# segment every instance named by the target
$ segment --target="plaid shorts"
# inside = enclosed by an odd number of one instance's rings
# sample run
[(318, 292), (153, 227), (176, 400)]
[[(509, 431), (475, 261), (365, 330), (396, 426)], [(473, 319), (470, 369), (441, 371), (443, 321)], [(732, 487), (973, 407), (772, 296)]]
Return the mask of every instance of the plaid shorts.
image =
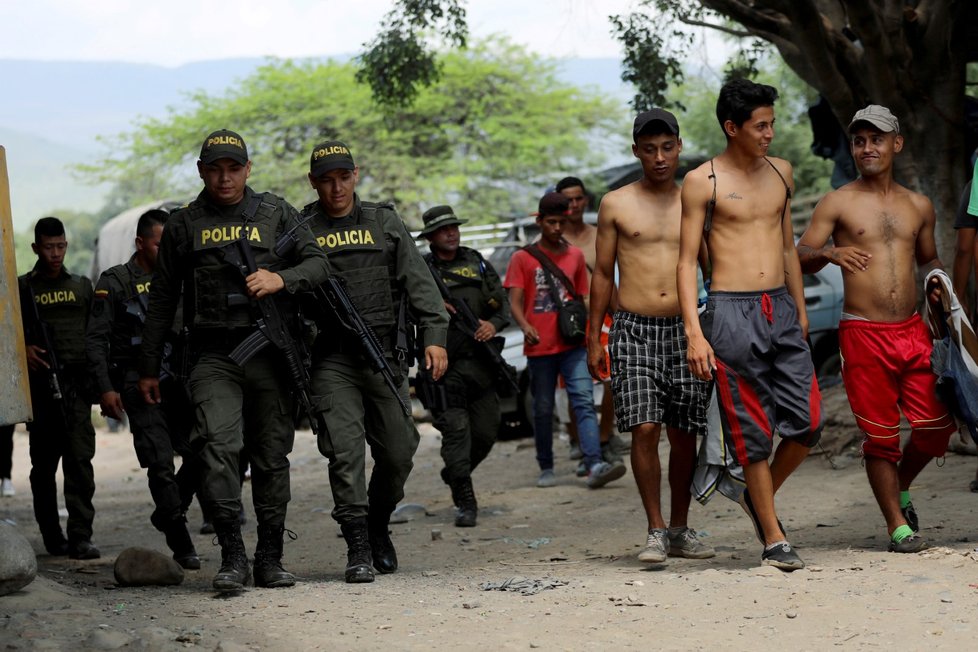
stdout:
[(618, 431), (626, 431), (645, 423), (659, 423), (696, 435), (706, 434), (706, 413), (709, 402), (710, 383), (696, 378), (689, 369), (687, 361), (687, 342), (681, 317), (651, 317), (617, 310), (609, 336), (609, 353), (611, 361), (611, 383)]

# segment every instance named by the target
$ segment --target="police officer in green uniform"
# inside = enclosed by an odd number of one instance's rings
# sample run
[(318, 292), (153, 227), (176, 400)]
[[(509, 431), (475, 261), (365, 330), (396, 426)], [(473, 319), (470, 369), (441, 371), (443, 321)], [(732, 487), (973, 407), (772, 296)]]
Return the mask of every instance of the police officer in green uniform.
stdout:
[(479, 322), (474, 334), (462, 325), (463, 316), (449, 303), (445, 306), (453, 313), (448, 334), (449, 367), (441, 383), (444, 388), (444, 405), (431, 406), (434, 426), (442, 433), (441, 455), (445, 465), (441, 472), (442, 479), (449, 485), (456, 508), (455, 525), (461, 527), (476, 526), (477, 504), (470, 474), (486, 457), (494, 444), (500, 423), (499, 399), (495, 387), (502, 370), (487, 354), (486, 347), (496, 345), (492, 338), (510, 322), (507, 296), (497, 272), (478, 251), (460, 245), (459, 225), (467, 221), (457, 218), (450, 206), (436, 206), (423, 213), (424, 228), (418, 236), (428, 239), (431, 251), (424, 257), (433, 274), (438, 274), (454, 302), (464, 301)]
[[(397, 569), (397, 556), (387, 528), (391, 513), (403, 496), (403, 487), (411, 469), (420, 434), (380, 375), (371, 371), (358, 351), (359, 341), (343, 334), (326, 313), (317, 319), (328, 334), (318, 336), (314, 345), (313, 384), (327, 429), (319, 440), (319, 449), (329, 460), (329, 478), (334, 501), (333, 518), (339, 523), (348, 546), (347, 582), (370, 582), (375, 578), (370, 563), (383, 574)], [(402, 399), (408, 398), (407, 370), (412, 346), (405, 338), (407, 313), (412, 313), (419, 322), (424, 360), (418, 361), (438, 379), (447, 366), (445, 346), (448, 319), (440, 294), (411, 236), (392, 205), (363, 202), (354, 192), (359, 173), (349, 149), (342, 142), (330, 141), (314, 147), (308, 179), (320, 198), (302, 209), (317, 240), (329, 259), (331, 270), (345, 281), (346, 288), (368, 325), (373, 329), (398, 375)], [(375, 462), (368, 488), (365, 470), (365, 440)]]
[[(282, 568), (281, 558), (287, 506), (290, 496), (289, 459), (294, 440), (293, 403), (288, 372), (281, 351), (268, 345), (240, 366), (229, 356), (254, 329), (256, 318), (255, 300), (274, 294), (277, 300), (314, 287), (326, 280), (328, 263), (306, 227), (293, 232), (297, 242), (286, 260), (275, 254), (275, 239), (296, 225), (298, 214), (286, 201), (269, 193), (255, 193), (246, 183), (252, 165), (243, 139), (233, 131), (219, 130), (204, 139), (197, 167), (205, 188), (189, 206), (171, 214), (164, 231), (152, 284), (139, 364), (139, 389), (148, 403), (160, 402), (159, 379), (164, 347), (182, 293), (184, 322), (188, 326), (193, 367), (189, 382), (196, 415), (190, 440), (204, 467), (200, 494), (213, 522), (222, 553), (222, 564), (212, 583), (220, 591), (241, 590), (251, 576), (238, 518), (242, 500), (238, 464), (240, 450), (246, 449), (251, 459), (253, 500), (258, 526), (258, 542), (254, 557), (254, 585), (269, 587), (293, 586), (296, 578)], [(259, 269), (245, 278), (228, 259), (229, 250), (240, 237), (248, 240)]]
[[(153, 271), (155, 267), (167, 212), (155, 209), (142, 214), (137, 225), (135, 243), (136, 250), (128, 262), (105, 270), (97, 282), (86, 338), (86, 352), (102, 411), (107, 416), (120, 420), (127, 414), (137, 458), (141, 467), (147, 469), (148, 485), (156, 508), (150, 518), (152, 524), (163, 533), (176, 561), (184, 568), (200, 569), (200, 561), (186, 525), (186, 509), (199, 483), (199, 465), (186, 444), (193, 408), (187, 399), (181, 380), (174, 377), (173, 363), (160, 384), (164, 399), (161, 404), (147, 404), (139, 392), (136, 365)], [(174, 456), (176, 450), (183, 458), (180, 471), (175, 473)]]
[[(28, 424), (31, 465), (30, 479), (35, 516), (47, 551), (53, 555), (67, 555), (74, 559), (96, 559), (101, 553), (91, 542), (94, 513), (93, 499), (95, 488), (92, 460), (95, 452), (95, 435), (91, 420), (90, 388), (85, 352), (85, 331), (93, 296), (91, 281), (87, 277), (70, 274), (63, 264), (68, 245), (62, 221), (53, 217), (46, 217), (37, 221), (32, 249), (39, 258), (32, 271), (18, 278), (24, 324), (34, 421)], [(68, 515), (66, 540), (59, 523), (56, 477), (59, 461), (64, 475), (64, 497)], [(45, 329), (53, 351), (45, 343)]]

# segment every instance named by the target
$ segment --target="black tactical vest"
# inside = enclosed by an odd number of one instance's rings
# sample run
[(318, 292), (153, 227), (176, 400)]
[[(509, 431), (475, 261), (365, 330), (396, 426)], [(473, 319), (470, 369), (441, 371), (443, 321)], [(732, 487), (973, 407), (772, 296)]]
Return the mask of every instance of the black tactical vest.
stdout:
[(262, 201), (254, 217), (245, 225), (244, 211), (253, 195), (246, 195), (239, 208), (229, 215), (221, 215), (200, 200), (193, 201), (186, 209), (192, 262), (191, 276), (185, 286), (186, 292), (184, 314), (192, 316), (192, 328), (246, 328), (254, 324), (243, 275), (237, 268), (226, 261), (222, 249), (230, 246), (244, 234), (248, 239), (259, 267), (274, 271), (283, 267), (284, 261), (274, 254), (274, 246), (279, 226), (279, 211), (275, 196), (268, 193), (256, 193)]
[[(63, 365), (85, 364), (85, 333), (92, 292), (90, 281), (86, 277), (70, 274), (65, 271), (56, 279), (47, 278), (35, 272), (31, 272), (19, 278), (21, 294), (25, 301), (29, 301), (32, 291), (40, 319), (50, 326), (54, 341), (53, 343), (58, 360)], [(32, 313), (23, 316), (26, 322), (34, 319)], [(27, 343), (40, 345), (36, 338)]]
[(349, 294), (366, 322), (381, 337), (389, 333), (396, 323), (396, 305), (400, 295), (397, 289), (393, 243), (383, 229), (383, 213), (388, 213), (391, 219), (399, 219), (389, 204), (359, 202), (351, 217), (335, 220), (322, 213), (315, 202), (303, 208), (302, 217), (314, 216), (309, 222), (312, 233), (326, 254), (333, 272), (344, 279)]
[(109, 339), (111, 360), (117, 364), (128, 364), (137, 357), (145, 316), (152, 274), (144, 271), (131, 260), (128, 264), (115, 266), (105, 271), (103, 275), (106, 279), (119, 294), (115, 305), (111, 306), (113, 327)]

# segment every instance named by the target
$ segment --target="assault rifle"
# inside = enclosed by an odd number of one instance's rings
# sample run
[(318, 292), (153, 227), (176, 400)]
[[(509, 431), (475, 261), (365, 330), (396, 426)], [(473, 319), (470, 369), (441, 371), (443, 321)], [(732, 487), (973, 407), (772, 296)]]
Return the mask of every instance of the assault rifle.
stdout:
[[(312, 430), (317, 437), (320, 433), (320, 424), (313, 404), (310, 377), (304, 361), (310, 358), (301, 342), (294, 338), (280, 312), (279, 307), (271, 295), (249, 300), (261, 311), (261, 316), (256, 319), (256, 330), (244, 339), (228, 356), (240, 367), (269, 344), (274, 345), (284, 357), (299, 407), (308, 419)], [(259, 270), (244, 226), (240, 238), (226, 245), (222, 249), (226, 261), (236, 266), (244, 278)]]
[(364, 355), (371, 369), (376, 373), (380, 373), (385, 383), (397, 400), (406, 416), (410, 416), (412, 412), (410, 405), (400, 394), (393, 370), (386, 359), (384, 350), (374, 332), (364, 320), (347, 291), (343, 279), (330, 273), (325, 282), (314, 290), (314, 295), (319, 299), (325, 301), (342, 325), (359, 340)]
[(46, 379), (50, 396), (58, 408), (62, 421), (67, 429), (68, 415), (67, 402), (64, 395), (62, 378), (63, 370), (57, 358), (53, 342), (53, 334), (50, 325), (40, 317), (36, 296), (33, 288), (27, 280), (26, 284), (30, 300), (33, 320), (36, 328), (34, 340), (46, 351), (45, 355), (47, 359), (48, 367), (44, 372)]
[[(385, 383), (399, 403), (405, 415), (409, 417), (412, 413), (410, 405), (400, 394), (395, 374), (386, 358), (384, 350), (375, 333), (363, 319), (360, 312), (347, 291), (344, 280), (340, 277), (330, 274), (325, 282), (312, 292), (318, 300), (325, 302), (334, 313), (341, 325), (357, 338), (361, 345), (362, 352), (374, 373), (380, 373)], [(297, 245), (296, 231), (308, 222), (308, 218), (297, 224), (278, 239), (275, 246), (275, 254), (283, 258)]]
[[(428, 266), (437, 285), (444, 301), (453, 307), (455, 312), (452, 318), (462, 333), (474, 339), (481, 322), (466, 301), (453, 297), (446, 285), (440, 273), (429, 260)], [(491, 340), (480, 342), (482, 350), (488, 354), (492, 362), (497, 366), (500, 376), (500, 380), (505, 382), (505, 386), (512, 392), (511, 396), (519, 394), (519, 388), (516, 369), (504, 359), (500, 351)]]

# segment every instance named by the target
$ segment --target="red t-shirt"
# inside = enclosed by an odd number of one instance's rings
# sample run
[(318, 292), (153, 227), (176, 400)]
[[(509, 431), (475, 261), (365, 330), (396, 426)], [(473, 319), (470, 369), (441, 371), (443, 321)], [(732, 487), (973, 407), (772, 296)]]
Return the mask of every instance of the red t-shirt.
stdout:
[[(559, 333), (557, 321), (558, 307), (554, 301), (549, 286), (549, 279), (539, 261), (530, 254), (519, 249), (513, 255), (507, 270), (504, 288), (518, 287), (524, 290), (523, 310), (526, 320), (537, 329), (541, 340), (536, 344), (530, 344), (524, 341), (524, 354), (529, 357), (557, 354), (576, 347), (563, 341)], [(585, 297), (588, 293), (587, 272), (583, 252), (575, 246), (569, 245), (564, 252), (557, 254), (540, 247), (541, 251), (557, 265), (573, 283), (576, 292)], [(563, 302), (571, 298), (564, 285), (559, 279), (554, 279)]]

